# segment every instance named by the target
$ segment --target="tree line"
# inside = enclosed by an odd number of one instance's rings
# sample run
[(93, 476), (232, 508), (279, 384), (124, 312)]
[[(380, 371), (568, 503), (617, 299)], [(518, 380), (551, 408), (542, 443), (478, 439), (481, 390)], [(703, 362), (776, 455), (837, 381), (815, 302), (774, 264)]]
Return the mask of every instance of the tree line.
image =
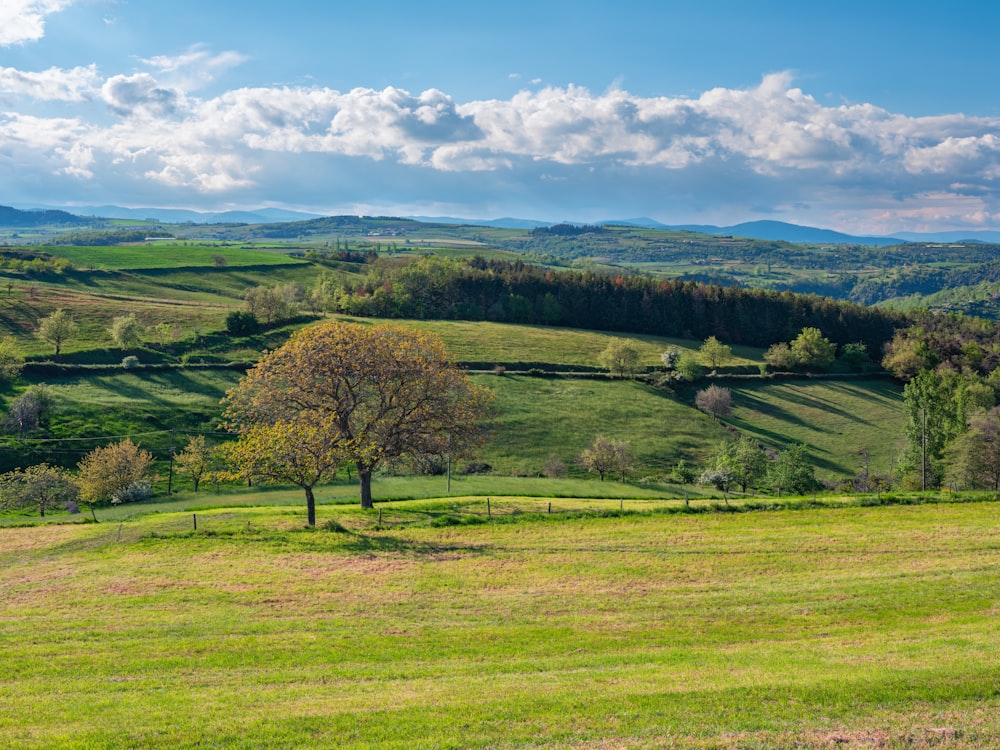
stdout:
[(869, 351), (879, 352), (906, 320), (900, 314), (814, 296), (668, 280), (658, 280), (632, 275), (571, 271), (557, 272), (522, 262), (479, 259), (454, 260), (428, 257), (407, 263), (380, 262), (373, 264), (364, 278), (357, 281), (344, 277), (337, 280), (325, 304), (326, 309), (351, 315), (396, 318), (485, 320), (573, 327), (700, 339), (715, 336), (730, 343), (766, 347), (791, 338), (805, 327), (819, 328), (835, 344), (863, 342)]

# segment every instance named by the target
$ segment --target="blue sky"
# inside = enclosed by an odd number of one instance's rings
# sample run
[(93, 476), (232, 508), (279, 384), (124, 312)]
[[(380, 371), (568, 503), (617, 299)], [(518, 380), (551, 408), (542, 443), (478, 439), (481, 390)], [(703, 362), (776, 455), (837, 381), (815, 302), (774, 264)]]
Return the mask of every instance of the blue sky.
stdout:
[(0, 203), (19, 206), (117, 204), (215, 210), (272, 206), (323, 212), (591, 221), (647, 216), (669, 223), (728, 223), (773, 218), (858, 233), (1000, 228), (1000, 99), (995, 92), (1000, 60), (992, 51), (1000, 10), (984, 2), (711, 2), (564, 1), (323, 3), (289, 0), (281, 3), (171, 0), (1, 0), (0, 5)]

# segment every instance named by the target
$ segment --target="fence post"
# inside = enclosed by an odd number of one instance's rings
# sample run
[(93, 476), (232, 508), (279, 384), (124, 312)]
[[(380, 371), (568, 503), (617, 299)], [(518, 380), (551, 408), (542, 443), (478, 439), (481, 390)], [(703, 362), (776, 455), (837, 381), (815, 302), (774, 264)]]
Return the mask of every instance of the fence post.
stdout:
[(197, 518), (196, 514), (192, 514), (193, 518), (193, 527), (194, 531), (197, 531)]
[(490, 518), (492, 517), (491, 508), (491, 503), (490, 498), (487, 498), (487, 505), (488, 517)]
[(122, 530), (123, 524), (120, 523), (120, 525), (117, 534), (116, 542), (120, 541), (121, 537)]

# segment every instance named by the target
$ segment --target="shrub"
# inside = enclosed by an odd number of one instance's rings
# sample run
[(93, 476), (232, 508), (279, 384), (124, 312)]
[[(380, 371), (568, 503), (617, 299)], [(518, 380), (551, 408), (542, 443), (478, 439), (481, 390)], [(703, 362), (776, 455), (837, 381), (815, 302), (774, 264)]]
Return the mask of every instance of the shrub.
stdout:
[(492, 470), (492, 466), (490, 464), (480, 461), (471, 461), (464, 467), (463, 472), (465, 474), (487, 474)]
[(121, 362), (121, 366), (126, 369), (132, 369), (138, 367), (140, 363), (138, 357), (134, 355), (130, 355), (123, 358)]
[(256, 316), (251, 311), (232, 311), (226, 316), (225, 323), (227, 334), (231, 336), (244, 336), (251, 335), (259, 330), (260, 325)]
[(149, 481), (142, 479), (134, 482), (123, 489), (112, 494), (111, 499), (112, 504), (120, 504), (126, 502), (136, 502), (148, 499), (152, 496), (152, 488)]

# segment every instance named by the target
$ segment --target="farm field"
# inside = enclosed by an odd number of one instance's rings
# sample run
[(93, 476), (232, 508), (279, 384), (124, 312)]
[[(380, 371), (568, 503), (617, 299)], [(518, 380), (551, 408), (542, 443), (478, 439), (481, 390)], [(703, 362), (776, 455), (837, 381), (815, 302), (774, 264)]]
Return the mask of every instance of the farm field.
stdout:
[(287, 253), (277, 253), (231, 246), (193, 244), (181, 245), (164, 242), (129, 245), (99, 246), (50, 246), (38, 248), (54, 256), (66, 258), (77, 268), (110, 270), (202, 267), (211, 268), (215, 266), (215, 256), (223, 258), (226, 266), (290, 265), (304, 263), (288, 256)]
[(575, 464), (576, 458), (597, 435), (628, 442), (635, 460), (634, 476), (665, 475), (682, 459), (689, 463), (698, 462), (727, 436), (723, 427), (706, 415), (646, 385), (632, 381), (588, 380), (569, 378), (541, 378), (506, 375), (502, 377), (476, 376), (476, 382), (491, 388), (495, 392), (498, 411), (493, 438), (482, 452), (484, 460), (492, 464), (498, 473), (535, 475), (541, 472), (550, 456), (560, 459), (572, 475), (583, 475), (584, 470)]
[[(372, 319), (338, 318), (360, 323), (383, 322), (408, 325), (432, 332), (440, 336), (457, 361), (490, 363), (539, 363), (578, 366), (599, 369), (598, 357), (612, 340), (628, 338), (636, 342), (642, 356), (641, 364), (646, 367), (661, 367), (660, 355), (669, 345), (696, 351), (702, 342), (664, 337), (542, 326), (521, 325), (478, 321), (403, 320), (387, 321)], [(762, 350), (751, 347), (735, 346), (729, 365), (751, 365), (762, 361)]]
[[(301, 507), (229, 507), (199, 511), (200, 531), (191, 532), (189, 513), (156, 513), (111, 523), (0, 529), (0, 663), (7, 678), (0, 684), (0, 745), (20, 748), (215, 747), (553, 748), (994, 747), (1000, 742), (1000, 644), (995, 631), (1000, 577), (995, 501), (740, 513), (627, 513), (623, 517), (524, 516), (466, 526), (401, 525), (375, 529), (370, 515), (352, 506), (323, 506), (320, 515), (349, 531), (304, 530)], [(452, 500), (385, 503), (385, 513), (450, 513)]]
[(905, 417), (902, 408), (902, 388), (886, 378), (869, 380), (821, 381), (805, 380), (726, 383), (733, 395), (733, 415), (725, 420), (744, 433), (775, 449), (784, 449), (795, 443), (805, 443), (816, 466), (818, 477), (848, 476), (859, 472), (864, 465), (861, 449), (868, 451), (871, 471), (888, 472), (893, 462), (898, 463), (903, 444)]

